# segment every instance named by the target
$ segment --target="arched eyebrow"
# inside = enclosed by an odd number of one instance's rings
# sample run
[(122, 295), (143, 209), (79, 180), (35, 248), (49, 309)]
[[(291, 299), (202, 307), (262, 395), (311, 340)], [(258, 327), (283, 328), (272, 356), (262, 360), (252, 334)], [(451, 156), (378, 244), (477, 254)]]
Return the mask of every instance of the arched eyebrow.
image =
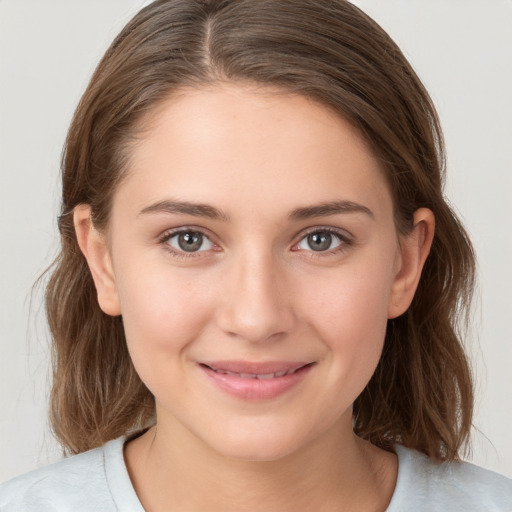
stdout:
[(144, 208), (138, 215), (156, 213), (179, 214), (210, 218), (210, 219), (228, 221), (229, 217), (225, 212), (211, 205), (199, 203), (194, 203), (186, 201), (170, 200), (162, 200)]
[[(229, 217), (225, 212), (211, 205), (200, 203), (195, 203), (186, 201), (170, 200), (162, 200), (146, 207), (138, 215), (151, 214), (177, 214), (208, 218), (215, 220), (228, 221)], [(353, 213), (362, 213), (374, 219), (374, 214), (368, 207), (351, 201), (341, 200), (321, 203), (315, 205), (300, 207), (295, 209), (290, 212), (289, 217), (292, 220), (303, 220), (317, 217)]]
[(339, 200), (341, 201), (334, 201), (322, 203), (316, 205), (301, 207), (293, 210), (290, 215), (290, 218), (294, 220), (303, 220), (317, 217), (334, 215), (352, 213), (362, 213), (367, 215), (373, 219), (375, 218), (373, 212), (368, 207), (351, 201)]

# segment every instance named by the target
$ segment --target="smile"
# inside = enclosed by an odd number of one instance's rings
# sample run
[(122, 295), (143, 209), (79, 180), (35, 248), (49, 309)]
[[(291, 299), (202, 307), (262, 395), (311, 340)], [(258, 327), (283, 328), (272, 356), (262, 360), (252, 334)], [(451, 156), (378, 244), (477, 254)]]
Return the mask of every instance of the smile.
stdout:
[(265, 380), (274, 378), (279, 377), (284, 377), (285, 375), (289, 375), (296, 372), (298, 370), (296, 369), (287, 370), (279, 372), (262, 374), (248, 373), (241, 373), (231, 372), (226, 370), (211, 368), (209, 368), (217, 373), (248, 379), (256, 379)]
[(227, 361), (223, 362), (214, 362), (202, 363), (198, 365), (216, 387), (232, 396), (248, 400), (266, 400), (275, 398), (296, 386), (301, 382), (315, 363), (297, 362), (285, 362), (255, 363), (236, 361)]

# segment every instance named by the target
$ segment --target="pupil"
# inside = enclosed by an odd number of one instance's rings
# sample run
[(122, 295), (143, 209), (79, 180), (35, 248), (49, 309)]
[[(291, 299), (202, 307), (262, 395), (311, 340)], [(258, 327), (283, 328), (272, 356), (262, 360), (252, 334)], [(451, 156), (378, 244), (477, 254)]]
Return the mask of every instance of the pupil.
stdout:
[(192, 252), (196, 251), (200, 249), (202, 244), (202, 234), (195, 232), (186, 232), (188, 233), (183, 233), (178, 236), (178, 241), (179, 247), (183, 250), (188, 252)]
[(328, 233), (324, 232), (311, 233), (313, 234), (308, 235), (308, 243), (311, 248), (315, 251), (323, 251), (329, 249), (331, 245), (332, 241), (332, 235)]

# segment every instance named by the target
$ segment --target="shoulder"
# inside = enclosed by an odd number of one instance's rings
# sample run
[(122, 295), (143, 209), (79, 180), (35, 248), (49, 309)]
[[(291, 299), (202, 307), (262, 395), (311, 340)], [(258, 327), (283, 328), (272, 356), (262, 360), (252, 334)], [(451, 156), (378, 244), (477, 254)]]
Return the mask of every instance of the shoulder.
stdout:
[(399, 463), (398, 478), (394, 496), (388, 509), (389, 512), (398, 512), (402, 510), (430, 511), (445, 510), (467, 512), (482, 510), (500, 512), (512, 512), (512, 480), (493, 472), (466, 462), (448, 462), (440, 463), (432, 460), (420, 453), (400, 446), (395, 446)]
[[(112, 489), (120, 484), (130, 485), (129, 478), (125, 468), (122, 454), (124, 442), (122, 438), (111, 442), (102, 447), (64, 459), (56, 463), (17, 477), (0, 485), (0, 511), (5, 512), (52, 512), (72, 510), (76, 512), (91, 510), (102, 512), (119, 510)], [(132, 510), (139, 510), (136, 504)]]

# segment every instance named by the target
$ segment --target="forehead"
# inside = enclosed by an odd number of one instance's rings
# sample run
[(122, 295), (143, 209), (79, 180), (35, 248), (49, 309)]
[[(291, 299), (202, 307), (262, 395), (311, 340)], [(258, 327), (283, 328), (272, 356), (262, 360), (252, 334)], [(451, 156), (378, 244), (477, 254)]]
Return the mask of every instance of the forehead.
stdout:
[(120, 187), (114, 202), (130, 195), (129, 201), (141, 209), (167, 195), (186, 200), (217, 204), (224, 209), (243, 207), (263, 215), (271, 210), (270, 205), (278, 205), (290, 209), (306, 204), (344, 199), (359, 202), (363, 200), (373, 202), (373, 209), (390, 207), (390, 196), (384, 174), (363, 138), (348, 122), (322, 105), (302, 96), (260, 87), (226, 84), (203, 89), (184, 89), (166, 100), (145, 120), (143, 132), (131, 155), (128, 175)]

